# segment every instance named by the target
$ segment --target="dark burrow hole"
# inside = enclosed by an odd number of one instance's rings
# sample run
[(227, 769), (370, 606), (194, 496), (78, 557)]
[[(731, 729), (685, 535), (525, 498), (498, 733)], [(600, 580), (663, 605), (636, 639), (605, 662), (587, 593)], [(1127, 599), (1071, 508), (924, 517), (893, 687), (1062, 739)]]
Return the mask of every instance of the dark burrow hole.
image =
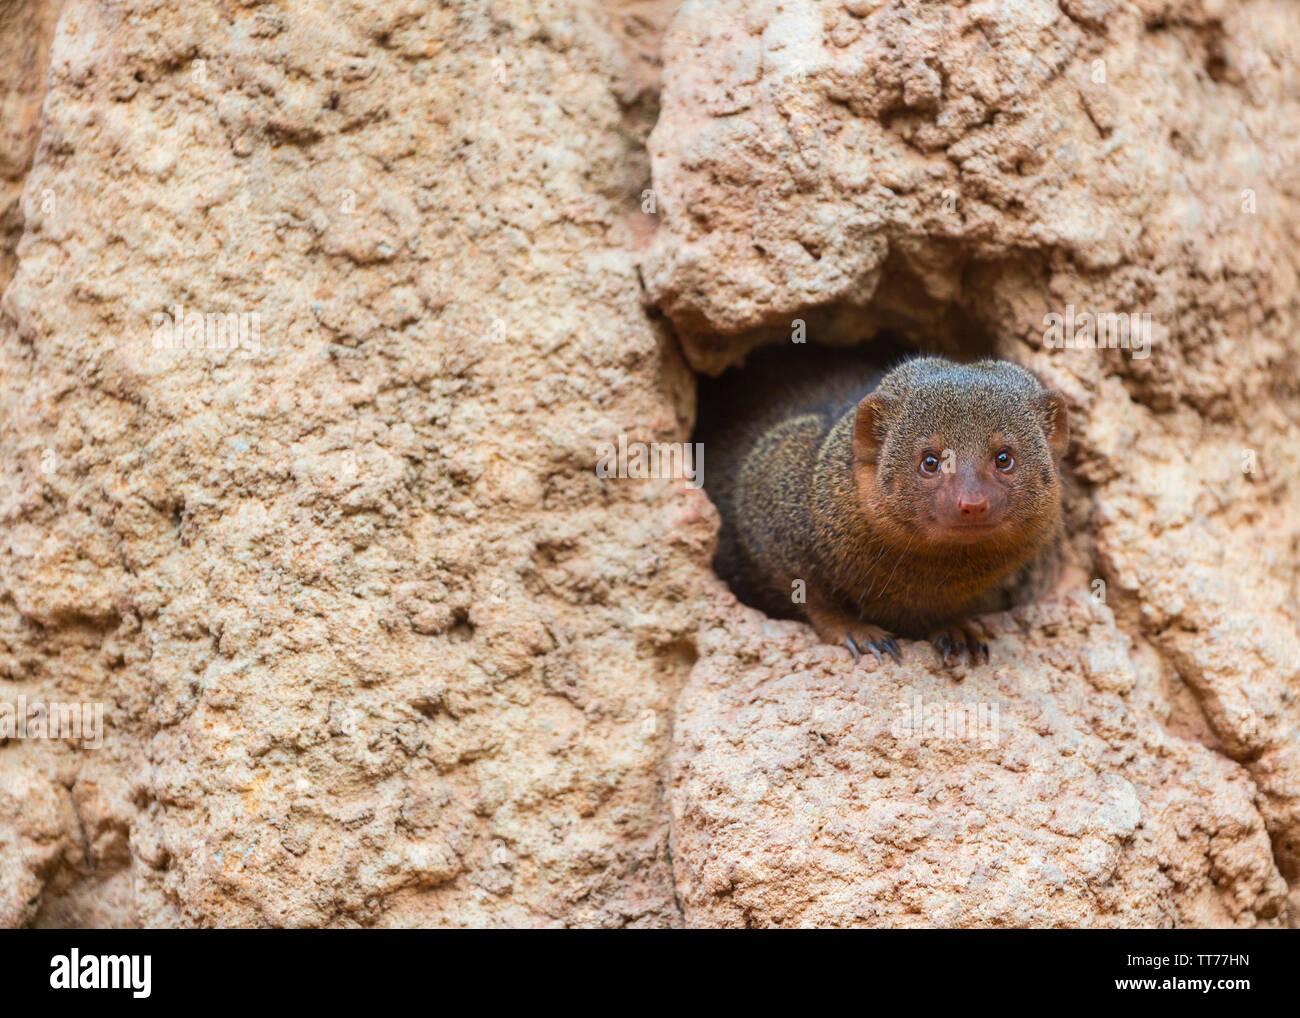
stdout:
[[(789, 590), (764, 589), (733, 575), (737, 536), (711, 478), (734, 475), (740, 467), (731, 450), (737, 442), (737, 422), (765, 412), (764, 404), (773, 402), (773, 394), (813, 376), (824, 389), (816, 410), (837, 417), (851, 409), (875, 383), (862, 384), (862, 374), (882, 375), (909, 357), (920, 354), (940, 355), (961, 363), (999, 355), (995, 339), (972, 316), (948, 309), (941, 322), (931, 321), (915, 329), (869, 327), (883, 319), (878, 307), (870, 314), (854, 307), (823, 307), (802, 312), (806, 342), (792, 342), (789, 326), (762, 330), (737, 339), (737, 349), (751, 349), (741, 364), (715, 377), (699, 378), (696, 425), (691, 440), (704, 445), (704, 488), (724, 519), (714, 568), (741, 601), (775, 618), (804, 619)], [(988, 611), (1005, 610), (1041, 596), (1061, 573), (1060, 549), (1047, 549), (1024, 567), (1002, 580), (992, 595)], [(1063, 464), (1062, 483), (1068, 501), (1074, 488)]]
[(465, 643), (473, 639), (475, 632), (475, 627), (469, 619), (468, 608), (458, 608), (453, 611), (452, 624), (449, 628), (448, 633), (449, 640), (454, 643)]

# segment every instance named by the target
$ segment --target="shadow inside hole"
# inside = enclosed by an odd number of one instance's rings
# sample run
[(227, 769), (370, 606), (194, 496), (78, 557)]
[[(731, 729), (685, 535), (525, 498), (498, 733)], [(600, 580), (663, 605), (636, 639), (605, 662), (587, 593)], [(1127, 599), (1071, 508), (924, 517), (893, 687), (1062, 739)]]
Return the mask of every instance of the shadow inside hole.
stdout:
[[(704, 448), (704, 488), (722, 518), (714, 569), (742, 602), (775, 618), (803, 618), (788, 589), (767, 586), (755, 570), (746, 567), (737, 520), (738, 512), (763, 512), (763, 507), (739, 507), (728, 501), (736, 496), (733, 481), (742, 470), (746, 438), (767, 433), (788, 414), (791, 401), (833, 421), (851, 410), (892, 367), (911, 356), (932, 353), (965, 362), (995, 355), (995, 342), (973, 317), (952, 310), (938, 339), (932, 333), (921, 341), (897, 329), (879, 329), (868, 343), (832, 345), (786, 342), (765, 345), (751, 351), (742, 364), (714, 378), (699, 378), (696, 426), (691, 439)], [(1002, 580), (990, 594), (990, 610), (1004, 610), (1032, 600), (1049, 588), (1060, 570), (1059, 549), (1049, 545), (1029, 564)], [(851, 334), (862, 313), (850, 308), (820, 309), (808, 313), (809, 334), (839, 339)]]

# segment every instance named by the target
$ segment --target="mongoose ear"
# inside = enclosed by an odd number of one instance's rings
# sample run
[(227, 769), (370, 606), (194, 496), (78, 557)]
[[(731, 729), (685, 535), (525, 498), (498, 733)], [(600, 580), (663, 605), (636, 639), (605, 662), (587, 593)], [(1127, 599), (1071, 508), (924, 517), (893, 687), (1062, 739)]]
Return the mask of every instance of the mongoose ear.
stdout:
[(853, 440), (853, 453), (855, 461), (874, 464), (887, 432), (888, 423), (897, 409), (898, 401), (893, 397), (877, 391), (865, 396), (857, 406)]
[(1064, 398), (1061, 393), (1055, 390), (1045, 390), (1038, 395), (1039, 408), (1045, 436), (1054, 458), (1058, 462), (1065, 456), (1069, 443), (1069, 429), (1067, 408)]

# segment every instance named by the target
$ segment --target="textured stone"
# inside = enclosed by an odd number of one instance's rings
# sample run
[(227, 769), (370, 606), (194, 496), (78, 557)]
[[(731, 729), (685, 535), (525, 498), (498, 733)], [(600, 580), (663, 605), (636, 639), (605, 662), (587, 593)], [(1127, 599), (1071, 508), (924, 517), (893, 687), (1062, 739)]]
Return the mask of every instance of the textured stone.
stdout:
[[(0, 745), (0, 925), (124, 925), (1264, 925), (1294, 924), (1300, 893), (1299, 393), (1295, 246), (1300, 240), (1300, 11), (1279, 2), (687, 3), (664, 36), (670, 2), (236, 4), (224, 7), (67, 0), (55, 31), (52, 5), (2, 5), (6, 150), (0, 187), (0, 431), (0, 697), (103, 702), (108, 728), (102, 749), (16, 738)], [(598, 479), (592, 467), (603, 441), (685, 441), (695, 413), (691, 369), (714, 372), (789, 332), (801, 317), (813, 342), (862, 342), (883, 326), (950, 353), (995, 352), (1025, 362), (1068, 396), (1073, 436), (1062, 568), (1035, 602), (994, 618), (993, 663), (953, 681), (926, 646), (905, 641), (906, 664), (880, 668), (739, 604), (709, 570), (717, 517), (704, 494), (671, 480)], [(1044, 316), (1067, 306), (1153, 316), (1152, 356), (1043, 348)], [(246, 347), (159, 349), (156, 316), (176, 310), (259, 316)], [(958, 732), (952, 706), (970, 703), (986, 727)]]
[[(1035, 659), (1038, 636), (995, 655), (996, 671), (958, 689), (1002, 706), (1007, 748), (1035, 779), (1007, 775), (1008, 759), (924, 740), (916, 752), (879, 734), (893, 703), (914, 688), (944, 699), (927, 663), (852, 682), (845, 663), (813, 665), (769, 652), (740, 671), (735, 646), (713, 639), (682, 698), (673, 775), (677, 870), (689, 921), (734, 923), (1181, 924), (1275, 921), (1283, 898), (1271, 868), (1300, 880), (1300, 649), (1296, 579), (1300, 531), (1300, 346), (1296, 337), (1300, 73), (1300, 9), (1279, 3), (795, 3), (686, 3), (666, 37), (662, 113), (649, 143), (661, 223), (645, 262), (647, 288), (676, 326), (691, 364), (715, 373), (761, 342), (789, 342), (801, 320), (810, 342), (858, 342), (887, 327), (947, 353), (995, 353), (1027, 363), (1070, 399), (1074, 440), (1065, 571), (1043, 610), (1089, 591), (1110, 605), (1104, 628), (1066, 620)], [(1047, 349), (1047, 314), (1077, 311), (1150, 314), (1152, 343), (1147, 358), (1127, 350)], [(1116, 786), (1140, 814), (1133, 830), (1040, 831), (1035, 824), (1077, 798), (1099, 811)], [(1228, 884), (1195, 844), (1194, 829), (1232, 849)], [(760, 773), (771, 783), (763, 797), (735, 799), (727, 776)], [(1024, 734), (1039, 703), (1057, 719), (1044, 744)], [(1056, 860), (1052, 884), (1015, 865), (1033, 854)], [(1093, 838), (1107, 866), (1083, 866), (1075, 838)], [(827, 827), (794, 821), (805, 797), (825, 811)], [(962, 861), (987, 850), (1010, 864), (977, 873)], [(806, 715), (817, 703), (838, 725), (832, 740)], [(1117, 729), (1099, 734), (1092, 719), (1104, 701)], [(957, 817), (928, 812), (938, 786)], [(1160, 681), (1133, 680), (1138, 653)], [(785, 849), (816, 861), (815, 872), (781, 858)], [(800, 717), (769, 731), (782, 709)], [(975, 830), (965, 817), (1002, 817)]]
[[(637, 87), (601, 9), (580, 4), (321, 3), (182, 7), (69, 0), (53, 46), (42, 138), (23, 194), (24, 232), (0, 341), (4, 467), (0, 615), (0, 696), (102, 700), (108, 707), (104, 749), (14, 739), (0, 749), (0, 922), (159, 925), (662, 925), (676, 922), (659, 773), (673, 696), (690, 666), (690, 587), (706, 575), (708, 518), (683, 519), (672, 481), (604, 485), (593, 473), (596, 445), (624, 431), (681, 440), (689, 426), (690, 373), (644, 312), (627, 220), (637, 201), (637, 118), (616, 97)], [(185, 309), (260, 315), (258, 342), (245, 349), (155, 349), (153, 314)]]
[(1109, 610), (1081, 594), (993, 619), (992, 667), (973, 668), (959, 685), (939, 672), (936, 653), (913, 643), (902, 666), (865, 660), (853, 670), (838, 649), (815, 645), (804, 628), (785, 623), (729, 627), (697, 669), (680, 700), (673, 791), (677, 885), (689, 924), (732, 926), (1217, 926), (1273, 924), (1285, 913), (1286, 883), (1277, 871), (1253, 782), (1244, 769), (1194, 740), (1175, 736), (1160, 721), (1165, 683), (1155, 654), (1132, 655)]

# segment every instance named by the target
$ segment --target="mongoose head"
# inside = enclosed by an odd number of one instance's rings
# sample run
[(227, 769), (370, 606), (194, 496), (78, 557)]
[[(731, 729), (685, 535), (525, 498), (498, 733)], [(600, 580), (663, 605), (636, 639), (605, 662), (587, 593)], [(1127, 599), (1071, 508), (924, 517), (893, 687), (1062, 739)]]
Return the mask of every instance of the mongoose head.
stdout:
[(1013, 363), (989, 359), (961, 365), (940, 357), (918, 357), (902, 363), (883, 378), (878, 388), (859, 402), (854, 425), (853, 458), (858, 498), (877, 525), (889, 528), (896, 539), (920, 553), (978, 547), (992, 552), (1034, 545), (1059, 526), (1061, 493), (1059, 465), (1069, 443), (1065, 399), (1057, 392), (1045, 389), (1031, 372)]

